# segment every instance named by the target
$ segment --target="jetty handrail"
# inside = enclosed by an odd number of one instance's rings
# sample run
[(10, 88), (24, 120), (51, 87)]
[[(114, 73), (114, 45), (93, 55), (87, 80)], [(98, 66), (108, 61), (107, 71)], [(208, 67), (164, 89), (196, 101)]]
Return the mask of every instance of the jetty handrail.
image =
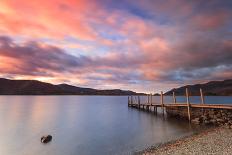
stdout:
[(191, 121), (191, 109), (194, 108), (202, 108), (203, 112), (205, 108), (206, 109), (227, 109), (232, 110), (232, 104), (209, 104), (205, 103), (205, 101), (204, 94), (202, 89), (200, 89), (200, 100), (201, 100), (200, 104), (198, 103), (190, 103), (190, 97), (189, 93), (188, 88), (185, 89), (186, 103), (178, 103), (176, 100), (175, 92), (173, 90), (172, 98), (173, 96), (173, 102), (171, 103), (164, 103), (164, 96), (163, 91), (161, 91), (160, 96), (160, 103), (156, 102), (153, 102), (153, 98), (152, 100), (153, 95), (151, 93), (146, 95), (145, 102), (142, 103), (140, 96), (128, 96), (128, 106), (130, 106), (135, 107), (140, 109), (140, 108), (144, 109), (149, 110), (153, 107), (154, 107), (154, 112), (157, 112), (157, 108), (159, 107), (163, 110), (162, 111), (164, 115), (164, 109), (166, 109), (169, 107), (186, 107), (189, 121)]

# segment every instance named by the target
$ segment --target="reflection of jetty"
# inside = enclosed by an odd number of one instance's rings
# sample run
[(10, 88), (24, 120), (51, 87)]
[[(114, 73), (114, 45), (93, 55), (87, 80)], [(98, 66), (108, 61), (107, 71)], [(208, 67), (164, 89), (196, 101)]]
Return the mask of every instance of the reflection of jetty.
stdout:
[(147, 95), (147, 101), (143, 103), (141, 102), (140, 97), (141, 96), (132, 96), (128, 97), (128, 106), (149, 111), (153, 111), (153, 112), (157, 113), (157, 108), (161, 108), (164, 115), (164, 110), (169, 115), (178, 116), (186, 118), (190, 121), (197, 121), (197, 124), (203, 123), (222, 124), (217, 121), (223, 122), (221, 123), (223, 124), (228, 122), (232, 124), (232, 120), (231, 123), (232, 117), (232, 103), (231, 105), (225, 104), (206, 104), (205, 102), (203, 93), (201, 89), (200, 88), (201, 104), (191, 104), (189, 98), (189, 93), (187, 88), (186, 90), (186, 98), (187, 102), (185, 103), (177, 103), (175, 94), (173, 91), (173, 103), (164, 103), (164, 96), (162, 91), (160, 97), (160, 103), (156, 103), (152, 101), (152, 95)]

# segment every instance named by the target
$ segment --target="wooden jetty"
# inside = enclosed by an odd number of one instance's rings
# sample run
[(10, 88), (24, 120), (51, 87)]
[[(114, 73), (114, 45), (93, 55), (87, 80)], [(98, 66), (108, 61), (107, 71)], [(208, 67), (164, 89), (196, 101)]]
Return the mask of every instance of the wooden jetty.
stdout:
[(203, 110), (204, 112), (204, 109), (216, 109), (232, 110), (232, 104), (206, 104), (205, 102), (204, 95), (202, 89), (200, 89), (200, 93), (201, 103), (199, 104), (190, 103), (189, 94), (189, 92), (187, 88), (186, 89), (186, 90), (185, 94), (187, 103), (178, 103), (176, 99), (175, 92), (173, 92), (173, 103), (164, 103), (164, 97), (163, 92), (161, 92), (160, 97), (160, 103), (157, 103), (152, 101), (152, 94), (147, 95), (147, 99), (146, 101), (142, 103), (140, 97), (141, 96), (128, 96), (128, 105), (129, 107), (133, 107), (139, 109), (147, 110), (148, 111), (152, 111), (157, 113), (157, 108), (161, 108), (163, 114), (165, 113), (165, 109), (167, 109), (173, 107), (185, 107), (187, 110), (188, 116), (188, 120), (191, 121), (191, 110), (193, 110), (197, 108), (199, 109), (199, 108)]

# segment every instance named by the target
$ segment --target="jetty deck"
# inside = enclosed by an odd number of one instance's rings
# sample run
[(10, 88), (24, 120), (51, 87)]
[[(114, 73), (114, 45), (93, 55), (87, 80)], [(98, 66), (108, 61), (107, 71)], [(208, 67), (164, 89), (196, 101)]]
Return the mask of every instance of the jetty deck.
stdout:
[(186, 95), (185, 93), (186, 99), (186, 103), (177, 103), (176, 100), (175, 92), (173, 92), (173, 103), (164, 103), (164, 97), (163, 92), (161, 92), (160, 99), (160, 103), (159, 103), (152, 101), (152, 95), (147, 95), (147, 101), (146, 101), (142, 103), (140, 99), (140, 96), (128, 96), (128, 106), (131, 107), (144, 110), (157, 112), (157, 108), (161, 108), (163, 112), (168, 108), (175, 107), (186, 107), (188, 114), (188, 118), (190, 122), (191, 120), (191, 110), (198, 108), (203, 109), (201, 110), (208, 109), (217, 109), (232, 110), (232, 104), (209, 104), (205, 103), (205, 101), (203, 93), (201, 89), (200, 88), (200, 93), (201, 103), (199, 104), (190, 103), (188, 89), (186, 89)]

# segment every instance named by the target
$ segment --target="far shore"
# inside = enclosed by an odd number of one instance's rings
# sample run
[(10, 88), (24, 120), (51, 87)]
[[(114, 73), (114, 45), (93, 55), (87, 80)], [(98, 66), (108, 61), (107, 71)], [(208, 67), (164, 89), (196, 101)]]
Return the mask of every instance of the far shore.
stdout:
[(172, 141), (156, 146), (151, 147), (142, 151), (136, 153), (134, 154), (143, 155), (177, 155), (181, 154), (183, 155), (204, 154), (202, 155), (211, 154), (220, 155), (225, 154), (223, 155), (231, 154), (232, 150), (232, 129), (228, 129), (224, 127), (214, 127), (216, 128), (212, 128), (202, 131), (200, 131), (189, 136), (184, 137), (177, 140)]

